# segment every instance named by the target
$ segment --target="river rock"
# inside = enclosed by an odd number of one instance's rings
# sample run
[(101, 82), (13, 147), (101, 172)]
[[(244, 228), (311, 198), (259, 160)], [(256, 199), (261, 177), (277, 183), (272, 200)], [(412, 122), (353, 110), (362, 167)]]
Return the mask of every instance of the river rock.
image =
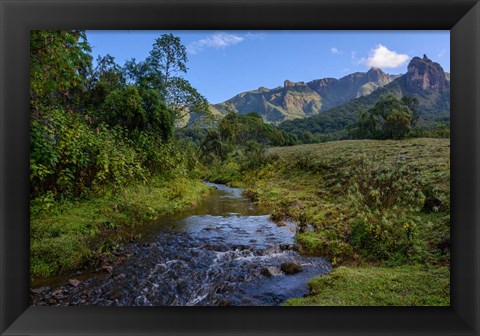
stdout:
[(52, 294), (53, 297), (58, 300), (64, 298), (64, 295), (62, 289), (57, 289), (59, 290), (54, 291)]
[(285, 274), (290, 275), (295, 274), (299, 272), (303, 271), (303, 269), (300, 265), (293, 262), (285, 262), (281, 264), (281, 269)]
[(69, 281), (68, 281), (71, 286), (76, 287), (80, 284), (80, 281), (76, 279), (69, 279)]
[(281, 244), (279, 245), (280, 249), (280, 251), (291, 250), (293, 250), (294, 246), (293, 244), (289, 244), (285, 243), (287, 244)]
[(271, 267), (265, 267), (267, 268), (262, 268), (260, 272), (261, 275), (268, 276), (272, 276), (276, 274), (274, 273), (277, 273), (275, 268)]
[(114, 280), (122, 280), (126, 278), (126, 275), (123, 273), (121, 273), (117, 275), (114, 277)]
[(45, 292), (49, 290), (51, 288), (47, 286), (42, 286), (44, 287), (34, 288), (36, 289), (31, 289), (31, 292), (35, 294), (40, 294)]

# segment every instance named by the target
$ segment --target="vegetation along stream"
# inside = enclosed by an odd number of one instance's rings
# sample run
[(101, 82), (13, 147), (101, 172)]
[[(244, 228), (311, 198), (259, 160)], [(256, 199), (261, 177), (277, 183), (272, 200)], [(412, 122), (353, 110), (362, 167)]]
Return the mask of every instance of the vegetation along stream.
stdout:
[(111, 274), (100, 276), (94, 275), (79, 282), (75, 279), (64, 279), (67, 283), (53, 289), (45, 286), (33, 290), (33, 303), (38, 305), (47, 304), (73, 305), (78, 304), (117, 305), (277, 305), (292, 297), (300, 297), (308, 293), (307, 283), (312, 277), (328, 273), (332, 266), (323, 258), (301, 256), (295, 249), (294, 243), (295, 227), (292, 222), (280, 227), (270, 220), (268, 209), (258, 206), (242, 195), (242, 190), (219, 184), (207, 183), (217, 190), (199, 205), (176, 216), (158, 221), (155, 226), (150, 225), (141, 242), (132, 243), (128, 248), (131, 255), (124, 263), (110, 270)]

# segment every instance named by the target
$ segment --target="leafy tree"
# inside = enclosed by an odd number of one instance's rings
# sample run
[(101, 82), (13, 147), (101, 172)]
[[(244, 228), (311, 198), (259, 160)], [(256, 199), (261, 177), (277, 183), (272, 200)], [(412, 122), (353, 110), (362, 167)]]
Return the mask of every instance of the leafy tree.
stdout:
[(411, 124), (410, 124), (412, 129), (415, 128), (418, 122), (419, 118), (419, 112), (418, 110), (419, 102), (418, 98), (411, 96), (403, 96), (401, 100), (404, 105), (406, 106), (410, 109), (412, 113)]
[[(149, 57), (144, 61), (138, 63), (134, 60), (128, 61), (122, 69), (109, 54), (98, 58), (94, 69), (91, 63), (90, 49), (84, 31), (32, 31), (31, 36), (31, 112), (30, 135), (31, 139), (30, 162), (31, 197), (35, 199), (51, 199), (65, 197), (75, 197), (89, 190), (115, 191), (135, 179), (145, 180), (145, 172), (172, 176), (186, 174), (194, 170), (195, 159), (185, 157), (193, 151), (183, 152), (175, 143), (173, 138), (176, 113), (167, 106), (167, 91), (171, 101), (181, 102), (190, 110), (201, 110), (200, 104), (208, 105), (205, 99), (186, 81), (173, 75), (186, 70), (186, 54), (178, 39), (171, 36), (163, 36), (157, 40)], [(168, 82), (175, 83), (176, 90), (168, 91), (166, 86)], [(224, 148), (220, 148), (219, 153), (223, 156)]]
[(80, 95), (86, 91), (86, 76), (91, 66), (90, 46), (86, 40), (85, 32), (78, 30), (65, 31), (45, 30), (35, 30), (31, 32), (30, 47), (30, 110), (34, 117), (41, 113), (47, 113), (45, 108), (62, 107), (78, 110), (80, 106)]
[(411, 117), (409, 114), (403, 113), (399, 111), (395, 111), (388, 115), (382, 126), (383, 136), (387, 138), (397, 139), (402, 139), (406, 137), (410, 133), (411, 129), (410, 122), (411, 124)]
[(125, 88), (126, 81), (121, 67), (115, 63), (115, 58), (108, 54), (105, 56), (99, 56), (96, 61), (97, 64), (90, 75), (89, 79), (87, 96), (85, 97), (92, 109), (94, 109), (102, 104), (105, 100), (108, 94), (117, 89)]
[(380, 97), (373, 107), (366, 111), (363, 109), (360, 110), (358, 119), (349, 130), (350, 135), (356, 138), (385, 138), (402, 139), (409, 135), (412, 127), (412, 112), (409, 106), (415, 108), (418, 103), (416, 98), (398, 100), (393, 94), (390, 93)]
[[(209, 105), (207, 99), (203, 96), (194, 88), (191, 85), (187, 80), (179, 77), (172, 77), (168, 83), (167, 89), (166, 102), (167, 106), (174, 112), (174, 115), (177, 125), (184, 123), (186, 117), (193, 115), (191, 114), (200, 115), (210, 115)], [(189, 126), (192, 122), (185, 122), (185, 126)]]
[(131, 130), (136, 129), (145, 129), (148, 122), (147, 114), (142, 105), (142, 99), (136, 86), (132, 85), (129, 85), (121, 89), (116, 89), (109, 94), (108, 95), (101, 107), (103, 119), (105, 121), (110, 125), (121, 125)]
[(198, 116), (210, 116), (209, 106), (207, 99), (198, 92), (187, 80), (182, 77), (187, 71), (186, 63), (188, 61), (185, 47), (181, 43), (180, 39), (170, 34), (164, 34), (155, 41), (149, 55), (145, 61), (137, 63), (134, 59), (126, 62), (124, 72), (127, 79), (135, 83), (140, 89), (141, 95), (148, 90), (153, 90), (158, 91), (159, 95), (173, 115), (174, 124), (178, 126), (183, 125), (184, 128), (192, 123), (187, 121), (194, 115)]
[(220, 133), (214, 129), (208, 130), (206, 135), (200, 146), (200, 151), (202, 156), (204, 160), (208, 162), (212, 159), (218, 158), (223, 161), (227, 158), (228, 154), (231, 152), (232, 148), (231, 146), (222, 140)]
[(168, 87), (170, 79), (175, 76), (177, 76), (187, 72), (186, 64), (188, 60), (185, 46), (181, 44), (180, 38), (170, 34), (163, 34), (160, 38), (156, 39), (149, 57), (148, 62), (154, 70), (161, 74), (163, 87)]
[(221, 120), (218, 127), (220, 134), (223, 139), (227, 139), (231, 142), (236, 143), (238, 134), (240, 130), (241, 125), (240, 124), (239, 116), (235, 112), (231, 111)]

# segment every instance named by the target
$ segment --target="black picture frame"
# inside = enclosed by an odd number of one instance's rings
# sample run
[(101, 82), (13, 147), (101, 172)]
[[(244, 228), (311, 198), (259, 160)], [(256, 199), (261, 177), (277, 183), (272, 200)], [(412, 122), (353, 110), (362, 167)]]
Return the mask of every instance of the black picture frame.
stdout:
[[(0, 164), (0, 334), (6, 335), (272, 335), (479, 335), (480, 280), (479, 275), (479, 236), (480, 72), (480, 4), (473, 0), (389, 0), (297, 0), (223, 1), (161, 0), (157, 1), (111, 0), (86, 1), (64, 0), (0, 0), (1, 47)], [(451, 175), (452, 262), (451, 275), (451, 307), (326, 307), (322, 308), (310, 307), (196, 307), (113, 308), (105, 307), (29, 307), (29, 112), (29, 33), (30, 29), (222, 29), (276, 29), (407, 30), (451, 30)]]

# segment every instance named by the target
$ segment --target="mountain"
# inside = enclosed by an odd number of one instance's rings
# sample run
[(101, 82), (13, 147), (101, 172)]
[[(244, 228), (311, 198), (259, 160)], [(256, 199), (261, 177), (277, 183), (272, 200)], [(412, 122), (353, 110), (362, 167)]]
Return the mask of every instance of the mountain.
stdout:
[(211, 109), (214, 114), (225, 114), (230, 110), (240, 114), (246, 114), (250, 112), (256, 112), (272, 123), (278, 123), (283, 121), (306, 117), (315, 115), (356, 98), (368, 95), (378, 88), (388, 84), (398, 76), (387, 75), (380, 68), (372, 68), (367, 73), (357, 72), (338, 79), (330, 78), (319, 79), (308, 82), (293, 82), (286, 80), (283, 85), (273, 89), (262, 87), (256, 90), (241, 93), (223, 103), (211, 105)]
[(419, 124), (426, 124), (435, 121), (448, 121), (450, 114), (450, 84), (449, 79), (440, 65), (432, 61), (424, 54), (423, 58), (415, 57), (411, 60), (407, 68), (407, 73), (399, 77), (368, 95), (354, 99), (344, 104), (335, 107), (318, 115), (309, 118), (286, 121), (277, 126), (281, 129), (298, 134), (308, 131), (319, 134), (335, 133), (344, 129), (350, 124), (354, 123), (357, 119), (358, 114), (360, 109), (368, 109), (373, 106), (380, 97), (390, 92), (394, 94), (398, 97), (407, 96), (412, 96), (417, 97), (419, 101), (419, 105), (417, 109), (420, 115)]

